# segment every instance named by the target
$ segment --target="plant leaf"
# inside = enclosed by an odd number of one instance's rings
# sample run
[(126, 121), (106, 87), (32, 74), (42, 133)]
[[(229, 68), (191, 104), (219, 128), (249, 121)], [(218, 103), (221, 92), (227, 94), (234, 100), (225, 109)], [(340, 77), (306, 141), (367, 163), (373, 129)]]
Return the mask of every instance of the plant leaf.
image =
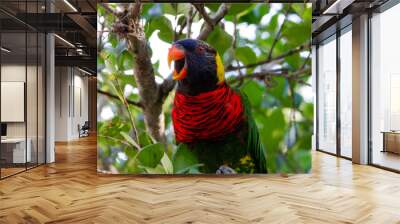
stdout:
[(161, 159), (163, 156), (164, 152), (163, 145), (160, 143), (155, 143), (157, 144), (148, 145), (141, 149), (137, 156), (137, 160), (141, 163), (140, 164), (146, 167), (154, 168), (155, 167), (159, 164)]
[(185, 144), (180, 144), (177, 149), (174, 155), (173, 154), (173, 159), (172, 161), (175, 174), (176, 173), (181, 173), (186, 171), (184, 170), (188, 170), (188, 168), (196, 164), (198, 164), (198, 161), (194, 154), (191, 152)]
[(173, 165), (170, 159), (166, 153), (164, 153), (164, 155), (161, 160), (161, 163), (164, 169), (166, 174), (173, 174)]
[(134, 147), (136, 148), (136, 145), (134, 140), (125, 132), (120, 132), (120, 133), (128, 143), (129, 143)]

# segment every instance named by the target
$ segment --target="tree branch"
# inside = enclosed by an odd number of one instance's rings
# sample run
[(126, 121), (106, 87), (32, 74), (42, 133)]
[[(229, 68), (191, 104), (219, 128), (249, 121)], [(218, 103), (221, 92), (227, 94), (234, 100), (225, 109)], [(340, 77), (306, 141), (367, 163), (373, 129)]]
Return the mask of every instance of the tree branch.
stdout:
[(222, 19), (227, 13), (229, 9), (230, 5), (226, 4), (227, 3), (222, 3), (215, 14), (211, 16), (208, 15), (205, 11), (204, 4), (194, 4), (194, 5), (199, 13), (203, 18), (205, 21), (204, 27), (201, 31), (197, 39), (201, 40), (205, 40), (212, 31), (214, 28)]
[(292, 55), (299, 52), (310, 48), (311, 44), (310, 43), (306, 43), (296, 48), (294, 48), (290, 50), (285, 53), (274, 58), (268, 59), (254, 63), (241, 66), (233, 66), (231, 65), (226, 68), (226, 71), (232, 71), (240, 69), (256, 67), (261, 65), (270, 63), (284, 58)]
[(223, 3), (222, 3), (219, 8), (218, 10), (212, 17), (213, 23), (214, 21), (214, 26), (219, 23), (228, 12), (228, 11), (230, 7), (230, 5)]
[(162, 101), (168, 96), (169, 92), (170, 92), (174, 89), (176, 82), (172, 79), (172, 75), (171, 75), (163, 81), (164, 82), (159, 85), (160, 93), (159, 100)]
[(135, 4), (131, 5), (130, 4), (131, 14), (132, 18), (140, 19), (141, 3), (141, 1), (139, 0), (135, 0)]
[(115, 11), (110, 7), (109, 6), (107, 3), (100, 3), (100, 4), (107, 12), (112, 14), (116, 17), (118, 18), (119, 16), (117, 12)]
[(276, 43), (277, 43), (281, 36), (282, 31), (287, 20), (288, 15), (289, 11), (290, 10), (286, 10), (285, 14), (284, 15), (284, 19), (277, 33), (271, 46), (270, 51), (268, 56), (268, 60), (271, 60)]
[(304, 61), (301, 67), (301, 69), (305, 68), (307, 64), (308, 60), (309, 61), (311, 57), (311, 51), (310, 51), (307, 57)]
[(189, 6), (190, 8), (187, 15), (187, 20), (186, 18), (187, 23), (186, 28), (187, 26), (187, 31), (186, 38), (190, 38), (191, 36), (191, 28), (193, 20), (193, 15), (194, 15), (193, 11), (193, 7), (191, 6)]
[[(117, 96), (105, 91), (98, 89), (97, 92), (108, 97), (120, 100), (121, 99)], [(128, 103), (128, 104), (141, 108), (143, 108), (143, 106), (141, 102), (137, 102), (127, 99), (126, 99)]]
[[(160, 100), (160, 96), (165, 96), (165, 92), (160, 93), (161, 89), (155, 80), (155, 76), (152, 63), (151, 62), (151, 52), (150, 47), (146, 39), (143, 26), (140, 22), (140, 16), (141, 6), (140, 1), (136, 0), (135, 4), (129, 4), (128, 9), (126, 10), (127, 15), (119, 19), (114, 23), (113, 30), (119, 37), (127, 40), (128, 48), (135, 56), (133, 65), (134, 73), (134, 77), (139, 91), (140, 101), (143, 102), (142, 107), (147, 130), (152, 138), (163, 143), (166, 143), (166, 137), (164, 131), (164, 115), (162, 112), (162, 100)], [(161, 97), (162, 99), (166, 97)]]
[(267, 71), (254, 73), (241, 76), (237, 76), (236, 78), (231, 81), (231, 83), (234, 83), (243, 79), (252, 79), (263, 80), (270, 77), (284, 77), (290, 79), (297, 79), (299, 75), (304, 74), (302, 73), (307, 73), (311, 72), (310, 68), (302, 68), (304, 69), (300, 69), (294, 72), (286, 71), (282, 70), (282, 72)]
[(204, 7), (204, 4), (193, 4), (196, 9), (205, 21), (207, 23), (212, 26), (216, 25), (214, 23), (214, 22), (207, 13)]
[[(131, 146), (131, 144), (129, 142), (116, 138), (109, 136), (98, 134), (96, 135), (101, 138), (105, 138), (113, 141), (116, 142), (123, 144), (127, 146)], [(140, 146), (139, 148), (136, 149), (140, 150)]]
[[(132, 139), (135, 145), (139, 145), (139, 134), (136, 127), (135, 122), (134, 116), (132, 113), (126, 98), (124, 95), (123, 91), (120, 84), (119, 83), (118, 79), (115, 79), (114, 81), (116, 85), (114, 86), (116, 91), (117, 91), (119, 97), (126, 109), (128, 114), (129, 119), (131, 123), (131, 127), (133, 128), (132, 135), (133, 133), (133, 139)], [(140, 149), (140, 146), (139, 147)]]

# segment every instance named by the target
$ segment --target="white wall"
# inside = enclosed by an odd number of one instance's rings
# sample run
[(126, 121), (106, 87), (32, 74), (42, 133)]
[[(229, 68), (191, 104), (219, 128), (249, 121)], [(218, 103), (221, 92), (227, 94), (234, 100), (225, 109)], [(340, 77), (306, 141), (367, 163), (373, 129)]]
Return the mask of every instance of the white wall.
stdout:
[(55, 70), (55, 141), (68, 141), (68, 106), (69, 108), (68, 102), (69, 98), (68, 93), (69, 84), (68, 67), (56, 67)]
[(67, 141), (79, 138), (78, 125), (83, 125), (88, 119), (88, 78), (81, 72), (78, 69), (70, 67), (56, 67), (56, 80), (55, 87), (56, 85), (55, 98), (55, 125), (56, 129), (55, 136), (55, 141)]
[[(1, 81), (12, 81), (25, 82), (26, 69), (25, 65), (11, 64), (7, 65), (2, 65), (1, 68)], [(7, 123), (7, 136), (10, 137), (25, 137), (25, 123), (23, 122), (10, 122), (12, 123)], [(7, 108), (0, 108), (3, 110), (7, 110)]]
[[(26, 120), (23, 118), (21, 122), (5, 122), (7, 125), (7, 137), (12, 138), (24, 138), (25, 134), (29, 140), (31, 151), (32, 159), (31, 161), (36, 162), (37, 157), (39, 159), (38, 163), (44, 163), (45, 143), (44, 138), (45, 132), (44, 127), (45, 123), (44, 116), (44, 86), (42, 68), (41, 66), (35, 66), (22, 64), (18, 64), (3, 64), (1, 67), (2, 82), (22, 82), (26, 84), (26, 108), (24, 102), (22, 108), (14, 109), (15, 110), (21, 110), (20, 113), (27, 115)], [(3, 107), (1, 109), (3, 113), (17, 113), (10, 107)], [(24, 90), (20, 90), (20, 94), (24, 94)], [(7, 95), (2, 95), (2, 98), (7, 97)], [(2, 91), (5, 89), (1, 89), (3, 94), (7, 94)]]
[[(11, 64), (1, 65), (1, 81), (6, 82), (12, 82), (16, 81), (20, 82), (24, 82), (26, 83), (25, 77), (26, 73), (26, 68), (29, 74), (33, 69), (37, 69), (32, 66), (25, 67), (25, 65)], [(25, 122), (7, 122), (7, 136), (10, 137), (25, 137)], [(28, 91), (27, 96), (31, 98), (36, 96), (36, 88), (33, 93)], [(33, 114), (27, 114), (28, 118), (28, 121), (34, 120), (32, 116)], [(28, 102), (32, 102), (34, 100), (30, 99), (27, 99)], [(0, 108), (3, 110), (7, 110), (7, 108)], [(36, 114), (34, 114), (34, 117), (36, 120)], [(32, 84), (36, 85), (36, 82)], [(31, 89), (26, 89), (29, 90)]]

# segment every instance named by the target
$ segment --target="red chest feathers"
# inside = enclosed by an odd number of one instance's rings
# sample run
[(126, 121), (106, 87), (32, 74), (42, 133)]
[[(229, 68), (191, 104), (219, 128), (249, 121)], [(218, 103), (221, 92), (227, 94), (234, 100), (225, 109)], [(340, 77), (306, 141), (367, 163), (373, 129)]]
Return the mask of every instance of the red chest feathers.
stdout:
[(176, 92), (172, 112), (172, 118), (176, 139), (179, 142), (183, 142), (187, 143), (194, 142), (201, 140), (211, 140), (218, 139), (230, 133), (234, 132), (244, 119), (243, 106), (240, 95), (231, 89), (225, 84), (222, 85), (215, 90), (204, 93), (194, 96), (189, 96), (179, 92)]

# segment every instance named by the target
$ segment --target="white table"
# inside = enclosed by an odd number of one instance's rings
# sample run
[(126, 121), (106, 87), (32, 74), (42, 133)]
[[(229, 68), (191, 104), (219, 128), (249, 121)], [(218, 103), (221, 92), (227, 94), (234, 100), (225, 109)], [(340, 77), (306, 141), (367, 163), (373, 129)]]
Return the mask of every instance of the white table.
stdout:
[(9, 146), (10, 145), (14, 145), (13, 152), (13, 163), (22, 163), (31, 162), (31, 145), (32, 143), (30, 138), (27, 138), (27, 149), (25, 154), (25, 138), (4, 138), (6, 139), (1, 139), (1, 144)]

